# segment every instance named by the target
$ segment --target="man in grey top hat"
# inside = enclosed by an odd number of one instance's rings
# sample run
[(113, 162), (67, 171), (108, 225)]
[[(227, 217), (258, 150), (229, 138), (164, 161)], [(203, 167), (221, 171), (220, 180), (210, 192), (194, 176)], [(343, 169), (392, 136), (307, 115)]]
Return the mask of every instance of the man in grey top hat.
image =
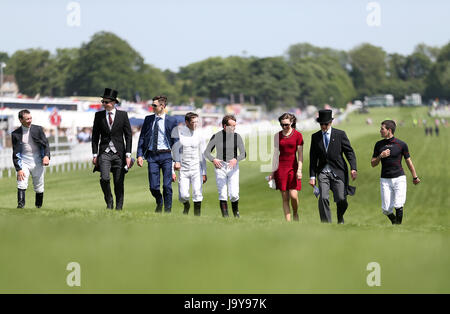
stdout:
[(322, 129), (311, 136), (310, 159), (310, 179), (309, 184), (314, 187), (317, 181), (320, 193), (318, 204), (320, 217), (321, 221), (331, 223), (331, 215), (329, 197), (330, 188), (333, 193), (334, 199), (337, 205), (337, 216), (339, 224), (343, 224), (344, 220), (343, 216), (348, 206), (346, 195), (353, 195), (356, 188), (348, 185), (348, 171), (347, 164), (343, 156), (344, 154), (350, 165), (352, 181), (357, 178), (356, 157), (349, 140), (345, 132), (331, 127), (332, 119), (332, 110), (320, 110), (317, 121)]

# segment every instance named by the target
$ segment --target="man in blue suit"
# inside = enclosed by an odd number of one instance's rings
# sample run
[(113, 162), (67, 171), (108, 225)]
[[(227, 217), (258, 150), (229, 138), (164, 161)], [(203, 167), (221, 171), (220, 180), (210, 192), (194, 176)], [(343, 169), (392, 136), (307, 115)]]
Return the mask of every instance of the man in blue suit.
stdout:
[[(175, 135), (176, 132), (177, 122), (175, 118), (165, 114), (165, 110), (167, 103), (167, 96), (157, 96), (153, 98), (153, 110), (155, 114), (146, 116), (140, 134), (137, 150), (137, 163), (139, 167), (143, 167), (144, 157), (148, 163), (148, 175), (151, 194), (154, 196), (157, 205), (155, 212), (160, 213), (164, 204), (164, 211), (170, 214), (172, 205), (172, 184), (176, 179), (171, 151), (173, 146), (178, 140), (178, 136)], [(162, 170), (163, 176), (163, 194), (161, 194), (160, 187), (160, 170)]]

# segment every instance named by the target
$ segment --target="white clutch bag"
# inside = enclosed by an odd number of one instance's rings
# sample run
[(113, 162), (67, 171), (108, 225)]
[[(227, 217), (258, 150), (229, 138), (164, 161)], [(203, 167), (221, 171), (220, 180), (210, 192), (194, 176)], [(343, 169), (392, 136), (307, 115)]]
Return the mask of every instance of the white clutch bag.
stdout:
[(275, 190), (276, 188), (276, 184), (274, 179), (269, 180), (269, 176), (267, 176), (266, 179), (268, 182), (269, 188), (270, 188)]

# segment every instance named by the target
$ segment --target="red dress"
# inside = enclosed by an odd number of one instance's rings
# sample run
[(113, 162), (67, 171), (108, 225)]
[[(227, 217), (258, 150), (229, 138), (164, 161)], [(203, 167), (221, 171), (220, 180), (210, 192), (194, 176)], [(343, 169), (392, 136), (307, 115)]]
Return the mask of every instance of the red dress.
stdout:
[(282, 133), (282, 131), (279, 132), (279, 162), (278, 169), (274, 172), (274, 177), (276, 184), (277, 189), (282, 191), (293, 190), (301, 190), (301, 180), (297, 180), (297, 176), (296, 174), (298, 169), (297, 152), (297, 146), (303, 145), (303, 138), (301, 133), (294, 129), (290, 135), (286, 137)]

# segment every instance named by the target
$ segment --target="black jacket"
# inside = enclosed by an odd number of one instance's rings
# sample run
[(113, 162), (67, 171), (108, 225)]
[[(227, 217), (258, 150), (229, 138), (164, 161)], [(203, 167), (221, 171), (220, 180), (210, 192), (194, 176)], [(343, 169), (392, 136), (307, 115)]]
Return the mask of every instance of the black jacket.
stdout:
[[(35, 125), (30, 125), (30, 136), (33, 140), (38, 146), (40, 150), (40, 154), (41, 158), (47, 157), (50, 158), (50, 149), (49, 144), (42, 127)], [(17, 171), (22, 170), (22, 151), (23, 145), (22, 141), (23, 133), (22, 126), (17, 129), (13, 131), (11, 135), (12, 139), (13, 153), (13, 157), (12, 155), (14, 166)]]
[(325, 149), (322, 132), (321, 130), (315, 133), (311, 137), (310, 160), (310, 177), (316, 177), (323, 169), (327, 163), (335, 175), (345, 183), (346, 189), (346, 193), (351, 194), (355, 193), (353, 187), (348, 188), (348, 167), (343, 155), (345, 155), (350, 165), (351, 170), (357, 170), (356, 157), (349, 140), (345, 132), (338, 129), (332, 128), (331, 131), (330, 140), (327, 152)]
[(112, 141), (121, 158), (124, 159), (126, 153), (131, 153), (132, 147), (132, 132), (127, 112), (119, 110), (116, 110), (116, 112), (112, 128), (110, 131), (106, 117), (106, 110), (102, 110), (95, 114), (92, 136), (92, 153), (100, 155), (102, 153), (109, 147), (109, 142)]

